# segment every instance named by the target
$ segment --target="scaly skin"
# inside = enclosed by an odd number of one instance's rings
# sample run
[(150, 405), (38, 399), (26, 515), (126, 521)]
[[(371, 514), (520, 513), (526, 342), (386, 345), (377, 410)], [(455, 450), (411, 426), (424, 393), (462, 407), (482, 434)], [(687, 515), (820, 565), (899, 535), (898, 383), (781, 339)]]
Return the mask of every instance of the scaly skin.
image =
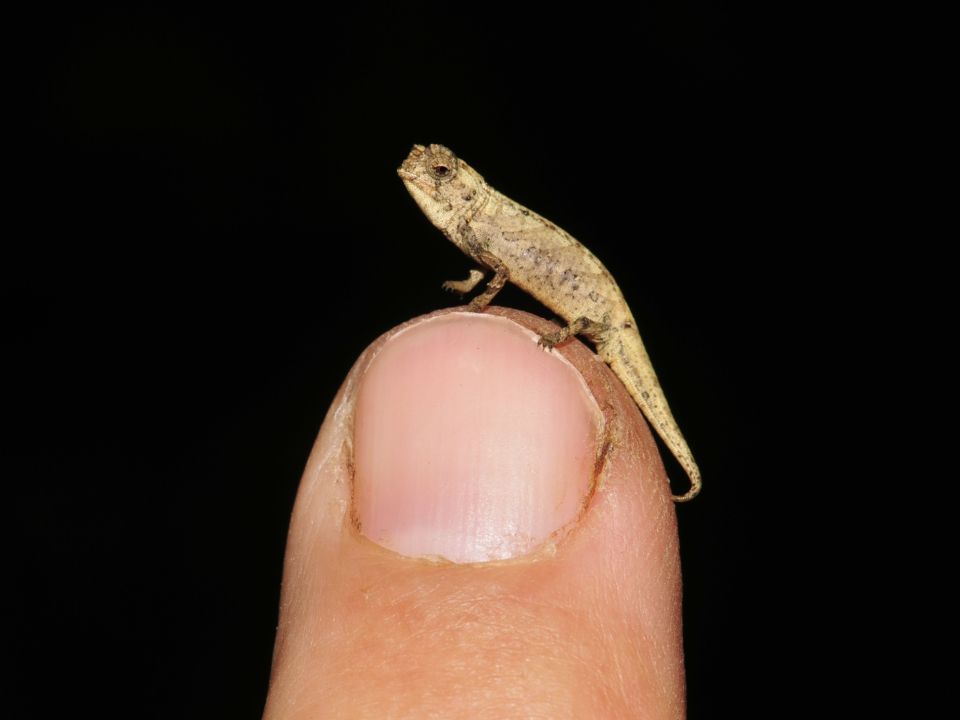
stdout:
[[(691, 489), (674, 501), (688, 501), (699, 493), (701, 485), (700, 471), (674, 419), (636, 327), (635, 321), (613, 277), (590, 251), (562, 229), (491, 188), (475, 170), (442, 145), (415, 146), (398, 171), (412, 197), (435, 226), (472, 259), (496, 273), (485, 290), (470, 303), (471, 310), (482, 311), (508, 279), (568, 322), (569, 326), (540, 340), (548, 348), (575, 334), (583, 334), (594, 342), (598, 353), (621, 380), (646, 417), (690, 477)], [(445, 287), (460, 292), (470, 292), (484, 276), (473, 270), (467, 280), (445, 282)]]

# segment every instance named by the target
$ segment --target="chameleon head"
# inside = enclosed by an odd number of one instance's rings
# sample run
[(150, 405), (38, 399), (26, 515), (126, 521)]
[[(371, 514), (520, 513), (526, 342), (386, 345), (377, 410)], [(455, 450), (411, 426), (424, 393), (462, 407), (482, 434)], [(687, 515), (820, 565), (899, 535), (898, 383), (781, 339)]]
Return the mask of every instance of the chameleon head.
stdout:
[(451, 151), (442, 145), (433, 144), (427, 147), (415, 145), (397, 172), (411, 195), (432, 223), (443, 231), (449, 232), (454, 229), (462, 216), (475, 206), (487, 191), (487, 187), (480, 175)]

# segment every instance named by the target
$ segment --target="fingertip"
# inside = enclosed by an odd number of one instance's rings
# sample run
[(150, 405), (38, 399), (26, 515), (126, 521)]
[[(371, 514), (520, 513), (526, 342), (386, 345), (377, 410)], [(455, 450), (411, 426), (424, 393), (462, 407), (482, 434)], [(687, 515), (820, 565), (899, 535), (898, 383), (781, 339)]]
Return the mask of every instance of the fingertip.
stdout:
[(526, 702), (546, 709), (550, 717), (681, 717), (683, 710), (683, 670), (680, 634), (680, 582), (675, 513), (655, 442), (639, 411), (615, 377), (587, 348), (575, 341), (547, 353), (536, 346), (537, 335), (557, 329), (539, 318), (493, 307), (480, 316), (452, 310), (417, 319), (388, 333), (362, 354), (330, 409), (305, 471), (291, 523), (267, 717), (318, 716), (383, 717), (400, 703), (415, 717), (434, 712), (450, 716), (493, 717)]

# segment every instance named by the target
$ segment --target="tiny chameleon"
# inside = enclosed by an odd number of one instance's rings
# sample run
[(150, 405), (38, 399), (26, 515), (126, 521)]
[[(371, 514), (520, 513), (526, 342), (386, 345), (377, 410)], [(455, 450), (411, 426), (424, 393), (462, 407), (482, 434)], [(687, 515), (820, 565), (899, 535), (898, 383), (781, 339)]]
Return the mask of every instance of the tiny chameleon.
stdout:
[[(481, 312), (509, 280), (569, 323), (562, 330), (542, 336), (539, 344), (549, 349), (574, 335), (581, 334), (593, 342), (598, 355), (609, 365), (690, 478), (691, 487), (685, 494), (672, 497), (677, 503), (693, 499), (701, 489), (701, 475), (690, 450), (673, 417), (625, 299), (611, 274), (585, 246), (559, 227), (490, 187), (478, 172), (444, 146), (435, 144), (429, 146), (415, 145), (397, 172), (408, 190), (428, 219), (468, 256), (494, 273), (484, 290), (469, 303), (468, 310)], [(484, 278), (484, 272), (474, 269), (466, 280), (444, 282), (445, 288), (466, 295)]]

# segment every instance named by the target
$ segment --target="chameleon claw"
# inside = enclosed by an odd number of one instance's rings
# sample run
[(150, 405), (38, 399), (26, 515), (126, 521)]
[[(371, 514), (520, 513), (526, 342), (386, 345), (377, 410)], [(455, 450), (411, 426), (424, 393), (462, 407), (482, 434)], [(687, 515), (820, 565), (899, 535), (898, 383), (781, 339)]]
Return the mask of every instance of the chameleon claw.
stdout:
[(475, 269), (470, 270), (468, 278), (464, 280), (451, 280), (445, 281), (442, 285), (443, 289), (459, 294), (461, 297), (472, 291), (483, 278), (484, 274), (482, 271)]
[(547, 335), (541, 335), (538, 339), (538, 347), (549, 353), (555, 346), (557, 344), (556, 341)]
[(538, 341), (538, 345), (546, 350), (550, 350), (557, 345), (565, 340), (567, 336), (564, 332), (560, 331), (561, 332), (553, 332), (540, 335)]

